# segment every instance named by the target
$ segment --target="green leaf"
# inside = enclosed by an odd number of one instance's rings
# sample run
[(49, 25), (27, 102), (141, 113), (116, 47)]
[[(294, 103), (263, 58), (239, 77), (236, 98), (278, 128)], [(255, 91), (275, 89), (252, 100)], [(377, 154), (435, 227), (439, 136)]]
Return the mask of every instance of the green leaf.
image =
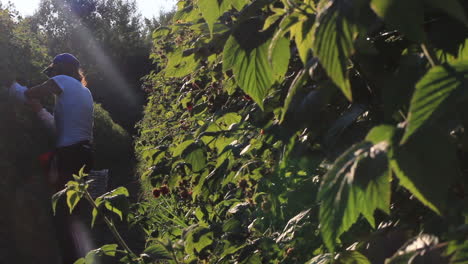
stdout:
[(464, 11), (464, 7), (462, 6), (458, 0), (448, 0), (444, 1), (436, 0), (425, 0), (428, 4), (445, 11), (448, 14), (457, 19), (461, 22), (468, 26), (468, 20)]
[(290, 30), (291, 34), (294, 38), (299, 55), (304, 66), (305, 65), (311, 56), (311, 50), (313, 43), (313, 38), (314, 40), (313, 33), (314, 35), (313, 26), (315, 21), (315, 17), (302, 15), (303, 16), (299, 16), (299, 22), (292, 26)]
[(116, 255), (116, 251), (118, 247), (118, 245), (116, 244), (109, 244), (102, 246), (99, 250), (105, 255), (110, 256), (114, 256)]
[(261, 28), (261, 21), (253, 20), (247, 20), (239, 30), (229, 37), (224, 47), (223, 54), (223, 71), (232, 70), (236, 81), (240, 88), (246, 93), (263, 109), (263, 101), (266, 97), (275, 81), (280, 81), (286, 72), (289, 61), (289, 42), (285, 40), (280, 40), (274, 49), (272, 49), (271, 64), (268, 60), (268, 53), (270, 45), (271, 32), (258, 32)]
[(56, 214), (56, 208), (58, 200), (66, 193), (67, 189), (64, 189), (56, 193), (52, 196), (52, 207), (54, 215)]
[(192, 4), (189, 5), (184, 7), (184, 6), (178, 8), (178, 10), (174, 15), (173, 19), (174, 23), (187, 23), (195, 21), (201, 18), (201, 13), (200, 15), (199, 9), (195, 8)]
[(465, 39), (465, 42), (462, 44), (460, 46), (458, 51), (457, 60), (468, 60), (468, 39)]
[(143, 251), (143, 253), (148, 255), (151, 259), (152, 261), (163, 260), (168, 260), (172, 259), (171, 253), (161, 244), (157, 243), (159, 244), (155, 244), (148, 247)]
[(378, 208), (388, 213), (390, 202), (390, 176), (386, 154), (389, 143), (385, 141), (374, 145), (369, 142), (364, 142), (356, 144), (339, 157), (330, 170), (325, 176), (319, 190), (318, 199), (321, 203), (319, 215), (322, 236), (325, 244), (331, 251), (334, 251), (335, 241), (340, 235), (351, 227), (358, 218), (361, 213), (373, 227), (375, 225), (373, 213)]
[(74, 190), (67, 190), (66, 194), (67, 198), (66, 200), (70, 211), (71, 214), (73, 210), (80, 200), (82, 196), (83, 195), (79, 192)]
[(366, 135), (366, 140), (372, 142), (373, 144), (377, 144), (381, 142), (388, 142), (390, 145), (392, 142), (392, 140), (394, 136), (396, 129), (395, 127), (388, 125), (383, 125), (375, 127)]
[(277, 41), (275, 46), (269, 51), (269, 54), (272, 54), (274, 57), (269, 58), (273, 72), (273, 76), (274, 80), (281, 84), (287, 71), (289, 65), (290, 55), (291, 57), (290, 51), (289, 40), (283, 37)]
[[(385, 264), (395, 264), (418, 263), (449, 263), (445, 261), (441, 262), (441, 259), (430, 259), (434, 256), (430, 252), (438, 246), (439, 240), (438, 238), (432, 235), (425, 234), (421, 234), (404, 244), (404, 246), (397, 251), (392, 257), (385, 260)], [(424, 258), (427, 256), (427, 259)]]
[(116, 255), (116, 251), (118, 246), (117, 244), (108, 244), (96, 249), (89, 251), (83, 261), (85, 262), (81, 262), (79, 263), (93, 264), (97, 262), (97, 257), (101, 257), (105, 255), (114, 257)]
[(106, 208), (107, 209), (112, 212), (119, 216), (120, 220), (123, 220), (123, 213), (121, 209), (115, 206), (114, 205), (114, 204), (108, 201), (105, 201), (104, 204)]
[(218, 20), (218, 18), (231, 8), (231, 2), (227, 0), (198, 0), (198, 7), (203, 17), (208, 25), (210, 32), (211, 36), (213, 33), (213, 27), (214, 23)]
[(310, 260), (305, 263), (307, 264), (330, 264), (333, 260), (333, 255), (329, 253), (324, 254), (318, 255), (313, 258)]
[(425, 42), (426, 36), (423, 29), (424, 17), (424, 9), (423, 0), (402, 1), (386, 0), (371, 0), (371, 7), (377, 15), (383, 19), (387, 25), (402, 32), (404, 34), (410, 39), (420, 43)]
[(309, 209), (301, 212), (289, 220), (283, 231), (276, 240), (276, 243), (286, 243), (291, 241), (294, 239), (296, 231), (305, 223), (303, 222), (311, 221), (309, 220), (311, 209)]
[(427, 74), (417, 83), (410, 105), (408, 117), (408, 124), (404, 135), (402, 139), (403, 144), (422, 127), (436, 120), (449, 110), (454, 108), (461, 98), (465, 100), (467, 88), (465, 83), (468, 77), (468, 61), (459, 61), (452, 64), (447, 64), (431, 68)]
[(401, 185), (407, 189), (418, 199), (425, 205), (440, 215), (446, 207), (447, 199), (450, 185), (457, 183), (460, 178), (458, 159), (456, 153), (456, 148), (452, 143), (449, 137), (444, 132), (438, 131), (438, 128), (433, 128), (426, 131), (422, 131), (403, 145), (399, 146), (395, 141), (393, 151), (389, 152), (390, 162), (390, 166), (399, 180)]
[(341, 253), (340, 253), (335, 263), (338, 264), (371, 264), (369, 260), (363, 255), (360, 252), (356, 251), (346, 251)]
[[(97, 207), (104, 205), (106, 209), (118, 215), (122, 221), (123, 218), (123, 212), (128, 206), (127, 202), (126, 197), (129, 197), (129, 191), (124, 187), (119, 187), (115, 189), (98, 197), (95, 202)], [(94, 225), (95, 219), (98, 215), (98, 211), (93, 207), (92, 216), (92, 226)]]
[(185, 149), (194, 143), (194, 140), (188, 140), (179, 144), (173, 149), (172, 154), (173, 157), (176, 157), (181, 155)]
[(183, 56), (183, 49), (177, 49), (173, 53), (168, 54), (168, 62), (165, 69), (165, 77), (184, 77), (187, 75), (191, 74), (199, 68), (199, 62), (195, 58), (194, 54), (187, 56)]
[(214, 239), (213, 233), (209, 228), (202, 226), (199, 226), (195, 227), (191, 227), (194, 228), (190, 230), (187, 234), (185, 240), (185, 249), (188, 254), (194, 255), (200, 252), (205, 248), (213, 243)]
[(169, 33), (170, 35), (171, 29), (168, 27), (158, 27), (157, 29), (153, 31), (152, 38), (154, 39), (158, 39), (167, 36)]
[(81, 258), (77, 260), (72, 264), (87, 264), (86, 260), (84, 259), (86, 258)]
[[(98, 213), (98, 210), (95, 208), (93, 208), (92, 213), (92, 219), (91, 226), (93, 229), (95, 222), (95, 221), (97, 217)], [(98, 207), (100, 206), (98, 205), (97, 205)]]
[(250, 2), (246, 0), (230, 0), (231, 4), (236, 10), (241, 11), (244, 7), (246, 5)]
[(187, 151), (189, 153), (184, 154), (183, 157), (186, 162), (191, 165), (191, 168), (193, 172), (198, 172), (202, 170), (206, 167), (206, 152), (202, 148), (198, 147), (197, 148)]
[(336, 0), (330, 1), (326, 0), (322, 0), (318, 13), (317, 22), (314, 31), (313, 49), (316, 55), (319, 59), (323, 67), (333, 81), (342, 91), (348, 100), (352, 101), (351, 87), (347, 71), (349, 63), (348, 59), (354, 51), (353, 42), (357, 34), (357, 28), (352, 22), (346, 14), (351, 7), (347, 5), (344, 0)]
[(105, 199), (120, 195), (122, 195), (126, 197), (129, 197), (129, 193), (127, 189), (127, 188), (121, 186), (115, 189), (100, 196), (101, 198)]

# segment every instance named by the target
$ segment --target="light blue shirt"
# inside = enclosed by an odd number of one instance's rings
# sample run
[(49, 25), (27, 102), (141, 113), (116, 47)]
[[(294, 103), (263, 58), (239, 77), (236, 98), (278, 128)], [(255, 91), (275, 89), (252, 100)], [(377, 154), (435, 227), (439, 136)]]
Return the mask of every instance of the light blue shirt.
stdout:
[(62, 147), (69, 146), (84, 140), (93, 141), (93, 114), (94, 108), (92, 95), (88, 88), (82, 85), (79, 81), (72, 77), (64, 75), (59, 75), (52, 78), (60, 88), (62, 92), (57, 98), (54, 115), (55, 119), (57, 139), (56, 147)]

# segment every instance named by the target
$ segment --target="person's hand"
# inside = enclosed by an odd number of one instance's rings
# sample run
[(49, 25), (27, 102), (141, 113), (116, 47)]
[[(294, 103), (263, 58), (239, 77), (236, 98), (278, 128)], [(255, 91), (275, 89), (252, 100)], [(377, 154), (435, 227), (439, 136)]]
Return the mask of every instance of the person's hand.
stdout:
[(36, 113), (40, 112), (43, 108), (43, 107), (39, 100), (35, 99), (28, 99), (26, 103), (31, 109), (34, 113)]

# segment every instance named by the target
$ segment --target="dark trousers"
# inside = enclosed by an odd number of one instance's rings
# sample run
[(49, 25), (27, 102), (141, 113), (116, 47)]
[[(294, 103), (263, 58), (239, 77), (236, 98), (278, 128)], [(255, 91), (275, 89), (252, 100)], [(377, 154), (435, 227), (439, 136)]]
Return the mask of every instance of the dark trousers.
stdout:
[[(66, 202), (66, 198), (62, 198), (57, 205), (57, 210), (54, 219), (54, 223), (57, 233), (57, 237), (61, 251), (64, 264), (74, 263), (78, 259), (85, 256), (84, 255), (90, 248), (89, 229), (84, 220), (86, 209), (87, 204), (83, 201), (80, 202), (71, 215)], [(56, 192), (65, 188), (65, 184), (70, 180), (74, 180), (72, 174), (78, 175), (80, 169), (84, 166), (84, 172), (87, 173), (93, 168), (93, 153), (91, 145), (87, 142), (81, 142), (73, 145), (59, 148), (56, 151), (58, 179), (54, 187)]]

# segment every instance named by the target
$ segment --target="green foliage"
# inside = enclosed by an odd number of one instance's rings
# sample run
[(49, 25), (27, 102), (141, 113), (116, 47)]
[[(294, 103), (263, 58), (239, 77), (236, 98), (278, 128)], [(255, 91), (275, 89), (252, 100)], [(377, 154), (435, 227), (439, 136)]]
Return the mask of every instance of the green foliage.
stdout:
[(110, 173), (110, 179), (112, 186), (120, 185), (128, 183), (130, 175), (133, 173), (134, 168), (134, 157), (132, 154), (132, 137), (121, 126), (114, 122), (109, 113), (99, 104), (94, 104), (94, 129), (93, 133), (94, 139), (94, 145), (95, 169), (109, 169)]
[[(223, 71), (232, 70), (239, 87), (247, 94), (263, 109), (263, 101), (269, 93), (270, 89), (275, 81), (281, 81), (285, 74), (289, 63), (289, 42), (285, 39), (281, 39), (277, 41), (276, 45), (272, 48), (269, 41), (265, 42), (265, 38), (267, 37), (267, 33), (258, 33), (261, 25), (258, 21), (247, 21), (244, 23), (249, 24), (249, 32), (243, 31), (233, 35), (227, 41), (223, 53)], [(269, 48), (273, 50), (269, 53)], [(271, 60), (267, 59), (269, 55)]]
[(361, 213), (370, 224), (375, 228), (374, 212), (377, 208), (389, 213), (390, 199), (390, 175), (386, 152), (388, 147), (388, 143), (384, 142), (374, 145), (368, 142), (362, 142), (348, 149), (335, 163), (324, 178), (318, 195), (318, 199), (321, 203), (319, 220), (322, 224), (321, 229), (327, 247), (334, 252), (334, 241), (345, 231), (355, 223)]
[[(322, 1), (319, 6), (313, 45), (313, 49), (330, 77), (341, 90), (348, 99), (352, 101), (352, 93), (347, 71), (348, 65), (348, 59), (353, 52), (353, 42), (357, 34), (357, 29), (355, 23), (350, 16), (354, 15), (345, 14), (345, 12), (352, 12), (354, 8), (360, 8), (353, 6), (348, 6), (346, 1), (338, 0), (333, 1)], [(336, 45), (330, 45), (330, 43), (336, 43)]]
[[(135, 144), (144, 201), (135, 207), (133, 223), (145, 230), (148, 257), (180, 263), (407, 263), (416, 258), (423, 262), (436, 259), (435, 263), (456, 263), (451, 256), (463, 256), (465, 247), (454, 238), (453, 230), (463, 229), (466, 222), (466, 168), (464, 161), (468, 155), (465, 86), (466, 3), (453, 0), (444, 5), (432, 0), (406, 2), (389, 0), (355, 1), (225, 1), (187, 1), (179, 1), (172, 24), (157, 29), (153, 35), (153, 61), (160, 66), (145, 78), (147, 87), (151, 88)], [(423, 231), (431, 234), (429, 245), (424, 237), (404, 242)], [(450, 38), (441, 40), (450, 29), (457, 29)]]
[(419, 129), (424, 124), (430, 123), (455, 107), (458, 103), (462, 103), (466, 98), (466, 88), (465, 84), (467, 77), (468, 64), (467, 61), (459, 61), (453, 64), (447, 64), (433, 68), (420, 80), (416, 86), (409, 111), (408, 120), (408, 125), (404, 136), (401, 142), (404, 142)]

